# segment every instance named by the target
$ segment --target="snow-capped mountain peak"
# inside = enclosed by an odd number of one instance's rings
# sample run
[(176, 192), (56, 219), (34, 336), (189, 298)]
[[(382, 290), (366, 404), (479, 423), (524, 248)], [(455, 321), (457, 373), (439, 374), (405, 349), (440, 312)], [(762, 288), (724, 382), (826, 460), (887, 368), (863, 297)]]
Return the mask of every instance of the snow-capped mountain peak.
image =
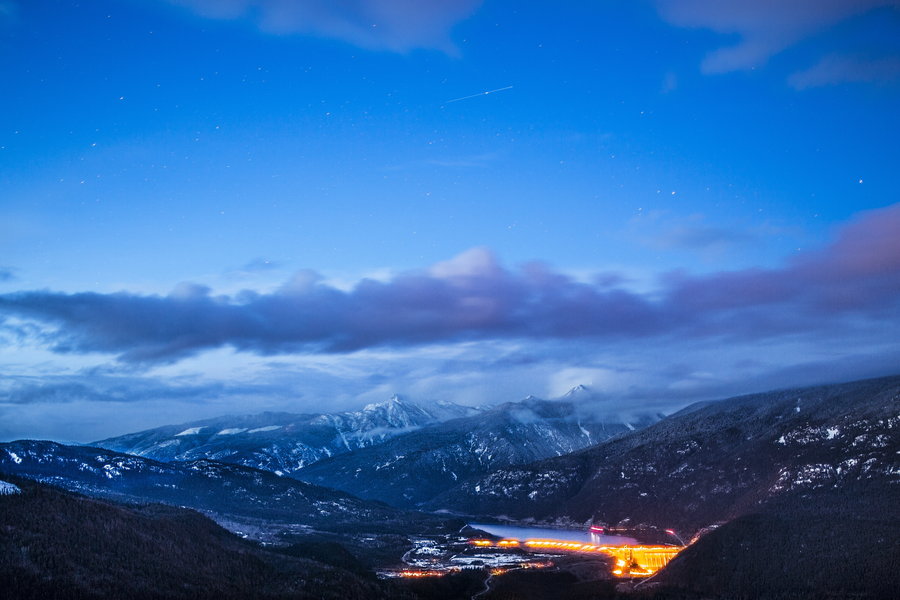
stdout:
[(595, 395), (594, 391), (589, 387), (582, 384), (578, 384), (567, 391), (561, 398), (570, 401), (574, 401), (593, 398)]
[(393, 394), (388, 400), (380, 402), (367, 404), (363, 407), (362, 412), (374, 412), (382, 410), (390, 410), (394, 407), (401, 407), (405, 404), (398, 394)]
[(263, 413), (254, 415), (225, 417), (158, 428), (95, 442), (97, 446), (164, 461), (210, 459), (286, 473), (290, 473), (324, 458), (380, 443), (397, 435), (415, 430), (424, 426), (476, 413), (477, 409), (446, 403), (424, 407), (395, 395), (383, 402), (371, 403), (356, 411), (320, 414)]
[(451, 420), (396, 436), (382, 443), (330, 458), (295, 473), (300, 479), (345, 490), (363, 497), (411, 507), (442, 493), (460, 481), (487, 473), (493, 469), (517, 465), (570, 453), (629, 430), (628, 426), (618, 421), (603, 421), (590, 412), (580, 415), (575, 403), (558, 400), (549, 401), (530, 396), (522, 401), (504, 403), (469, 417)]

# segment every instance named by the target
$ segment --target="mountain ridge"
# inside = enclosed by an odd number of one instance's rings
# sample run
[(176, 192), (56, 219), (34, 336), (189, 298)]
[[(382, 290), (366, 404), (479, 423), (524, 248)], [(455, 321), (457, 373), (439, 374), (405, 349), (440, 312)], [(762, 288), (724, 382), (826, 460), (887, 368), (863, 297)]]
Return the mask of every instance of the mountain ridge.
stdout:
[(704, 404), (689, 411), (682, 411), (642, 430), (567, 455), (513, 468), (499, 469), (479, 479), (460, 483), (424, 505), (430, 510), (447, 509), (467, 514), (497, 515), (584, 524), (593, 520), (611, 524), (649, 522), (693, 532), (707, 525), (738, 516), (783, 493), (846, 485), (870, 479), (894, 494), (900, 487), (900, 435), (900, 375), (840, 384), (789, 389), (742, 396)]
[(299, 479), (348, 491), (363, 498), (375, 499), (408, 508), (417, 506), (462, 480), (485, 474), (495, 468), (525, 463), (578, 450), (603, 440), (648, 425), (660, 417), (647, 414), (640, 422), (604, 421), (594, 411), (564, 399), (548, 400), (529, 397), (521, 401), (503, 403), (476, 416), (459, 418), (395, 437), (380, 444), (322, 460), (294, 473)]
[(261, 520), (274, 525), (269, 529), (278, 530), (295, 525), (307, 527), (343, 528), (411, 521), (427, 522), (425, 515), (411, 515), (380, 503), (363, 500), (341, 491), (321, 487), (260, 469), (206, 459), (168, 463), (93, 447), (64, 445), (47, 441), (21, 440), (0, 444), (0, 473), (7, 473), (58, 486), (71, 491), (116, 501), (159, 502), (175, 506), (187, 506), (215, 516), (218, 521), (244, 523)]
[(381, 442), (392, 437), (442, 420), (475, 413), (478, 409), (445, 402), (428, 409), (394, 395), (387, 401), (370, 404), (359, 410), (336, 413), (303, 413), (269, 412), (246, 415), (224, 416), (149, 429), (93, 442), (89, 445), (168, 462), (208, 458), (281, 473), (289, 473), (324, 458)]

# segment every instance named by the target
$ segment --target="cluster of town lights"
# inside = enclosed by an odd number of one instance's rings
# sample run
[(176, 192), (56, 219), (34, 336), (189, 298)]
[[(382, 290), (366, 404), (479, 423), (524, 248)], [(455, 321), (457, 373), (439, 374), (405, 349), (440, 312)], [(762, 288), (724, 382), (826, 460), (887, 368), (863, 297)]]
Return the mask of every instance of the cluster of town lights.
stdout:
[(495, 542), (487, 539), (473, 539), (468, 542), (475, 547), (490, 547), (506, 549), (511, 548), (527, 547), (531, 549), (545, 549), (583, 553), (604, 553), (616, 558), (615, 567), (612, 571), (614, 575), (624, 577), (645, 577), (653, 574), (679, 552), (683, 548), (676, 546), (601, 546), (593, 544), (562, 540), (544, 539), (533, 539), (522, 541), (515, 539), (503, 539)]
[(449, 572), (457, 572), (460, 570), (458, 569), (448, 569), (447, 571), (431, 570), (404, 570), (399, 572), (399, 577), (410, 578), (437, 577), (446, 575)]
[[(444, 576), (451, 573), (457, 573), (463, 570), (459, 567), (451, 567), (443, 570), (427, 569), (406, 569), (397, 572), (392, 576), (397, 576), (405, 578), (415, 578), (438, 577)], [(535, 561), (519, 563), (515, 566), (505, 567), (495, 567), (490, 569), (491, 575), (501, 575), (513, 569), (542, 569), (552, 567), (553, 563), (549, 561), (541, 562)]]

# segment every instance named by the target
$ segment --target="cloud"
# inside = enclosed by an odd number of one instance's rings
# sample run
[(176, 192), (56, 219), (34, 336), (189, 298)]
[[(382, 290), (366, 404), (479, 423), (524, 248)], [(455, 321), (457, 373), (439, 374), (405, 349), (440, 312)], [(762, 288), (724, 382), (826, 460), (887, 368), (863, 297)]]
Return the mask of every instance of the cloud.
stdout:
[(713, 315), (743, 310), (732, 316), (749, 319), (751, 311), (772, 310), (774, 314), (766, 318), (788, 319), (798, 323), (805, 318), (815, 320), (844, 314), (883, 315), (897, 319), (900, 306), (900, 229), (900, 203), (886, 208), (865, 213), (859, 219), (844, 227), (834, 243), (823, 249), (797, 256), (781, 269), (750, 269), (698, 277), (671, 276), (669, 302), (683, 312), (710, 311)]
[(25, 438), (63, 440), (81, 443), (151, 427), (228, 414), (241, 414), (269, 409), (271, 403), (279, 403), (278, 408), (288, 408), (286, 396), (296, 399), (303, 396), (295, 390), (288, 391), (277, 384), (259, 384), (251, 382), (161, 379), (157, 376), (109, 376), (86, 372), (81, 374), (7, 377), (0, 382), (0, 441)]
[(180, 284), (167, 296), (31, 291), (0, 295), (0, 313), (55, 327), (51, 349), (61, 353), (110, 352), (127, 362), (172, 362), (205, 350), (224, 347), (266, 355), (280, 353), (338, 353), (378, 347), (397, 347), (491, 339), (573, 340), (624, 340), (676, 334), (687, 339), (748, 339), (825, 330), (845, 323), (876, 322), (882, 327), (900, 321), (900, 203), (862, 216), (842, 229), (832, 245), (793, 258), (780, 268), (731, 271), (695, 276), (677, 272), (665, 275), (657, 291), (646, 295), (620, 287), (577, 281), (536, 262), (511, 271), (500, 264), (489, 250), (479, 247), (424, 271), (400, 274), (387, 281), (363, 280), (347, 291), (326, 284), (315, 272), (301, 272), (279, 290), (265, 294), (250, 291), (217, 296), (204, 286)]
[(244, 272), (253, 273), (267, 271), (277, 268), (281, 266), (280, 262), (259, 257), (250, 261), (240, 268), (240, 271)]
[[(284, 389), (280, 385), (242, 382), (202, 381), (195, 378), (168, 378), (165, 382), (154, 376), (126, 375), (94, 369), (90, 369), (83, 372), (65, 375), (19, 376), (8, 377), (0, 385), (0, 405), (65, 404), (80, 402), (105, 404), (114, 403), (138, 403), (152, 401), (182, 401), (190, 403), (205, 403), (226, 395), (246, 397), (279, 394), (284, 395)], [(293, 397), (298, 397), (297, 392), (293, 392)]]
[(169, 386), (158, 386), (151, 388), (145, 385), (135, 386), (135, 380), (131, 379), (127, 383), (117, 382), (113, 385), (98, 384), (99, 378), (91, 376), (89, 385), (87, 379), (76, 381), (74, 377), (63, 381), (54, 381), (50, 378), (43, 378), (37, 381), (22, 383), (2, 392), (2, 403), (7, 404), (53, 404), (77, 402), (81, 401), (109, 403), (142, 402), (151, 398), (190, 399), (207, 398), (217, 393), (221, 393), (222, 388), (221, 384), (185, 389), (173, 388)]
[(664, 76), (660, 88), (660, 93), (665, 94), (675, 91), (678, 87), (678, 77), (676, 73), (672, 71), (668, 71)]
[(824, 58), (812, 67), (794, 74), (788, 80), (789, 84), (796, 89), (800, 90), (844, 83), (874, 83), (894, 81), (900, 78), (900, 57), (889, 57), (877, 59), (867, 59), (856, 57), (836, 55), (831, 55)]
[(455, 48), (449, 36), (450, 28), (470, 15), (480, 6), (481, 0), (347, 0), (338, 2), (331, 0), (165, 0), (170, 3), (187, 8), (204, 17), (219, 19), (250, 19), (264, 32), (284, 34), (297, 33), (314, 35), (344, 41), (364, 48), (402, 52), (417, 48), (431, 48), (453, 53)]
[(17, 17), (19, 8), (14, 0), (0, 0), (0, 23), (4, 19), (13, 19)]
[(497, 160), (498, 156), (497, 152), (491, 152), (453, 158), (429, 159), (422, 161), (425, 165), (449, 168), (481, 168), (489, 166), (491, 163)]
[(842, 21), (868, 12), (879, 7), (900, 6), (897, 0), (657, 0), (660, 16), (675, 26), (708, 29), (720, 34), (737, 35), (739, 39), (736, 44), (717, 49), (706, 56), (701, 66), (704, 73), (723, 73), (760, 67), (772, 57), (798, 42), (824, 31)]
[(749, 243), (756, 239), (754, 235), (745, 231), (695, 223), (677, 225), (665, 231), (649, 240), (653, 246), (665, 249), (680, 249), (700, 251), (721, 251), (734, 246)]
[(283, 262), (268, 259), (261, 257), (256, 257), (240, 267), (229, 268), (223, 273), (227, 277), (241, 279), (246, 279), (259, 276), (259, 275), (278, 270), (283, 266)]

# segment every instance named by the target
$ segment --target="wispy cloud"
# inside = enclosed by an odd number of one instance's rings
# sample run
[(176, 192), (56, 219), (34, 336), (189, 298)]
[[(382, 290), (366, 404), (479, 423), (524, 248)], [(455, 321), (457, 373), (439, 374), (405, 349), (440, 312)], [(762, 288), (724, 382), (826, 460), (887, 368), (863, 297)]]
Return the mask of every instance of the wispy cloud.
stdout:
[(799, 90), (845, 83), (874, 83), (895, 81), (900, 79), (900, 57), (891, 57), (872, 59), (838, 55), (831, 55), (824, 58), (812, 67), (794, 74), (788, 80), (791, 86)]
[(14, 18), (17, 14), (17, 5), (10, 0), (0, 0), (0, 24), (4, 20)]
[(37, 379), (24, 378), (15, 382), (7, 381), (1, 397), (3, 404), (53, 404), (79, 402), (121, 403), (138, 402), (161, 398), (185, 400), (194, 400), (211, 397), (222, 393), (223, 385), (218, 383), (203, 386), (181, 387), (174, 387), (166, 385), (149, 385), (149, 381), (132, 378), (121, 378), (105, 380), (96, 376), (88, 377), (45, 377)]
[(243, 265), (233, 268), (227, 269), (224, 274), (227, 277), (243, 279), (253, 277), (262, 274), (277, 270), (283, 266), (282, 262), (261, 257), (256, 257)]
[(766, 237), (772, 235), (771, 227), (757, 225), (751, 228), (737, 223), (712, 223), (706, 215), (699, 213), (680, 215), (667, 211), (642, 211), (630, 220), (626, 234), (628, 239), (637, 241), (649, 248), (665, 251), (687, 252), (699, 257), (707, 262), (712, 263), (730, 255), (745, 251), (749, 247), (757, 245)]
[(452, 53), (456, 50), (448, 34), (454, 25), (471, 15), (480, 4), (482, 0), (353, 0), (337, 2), (329, 0), (165, 0), (169, 3), (185, 7), (204, 17), (219, 19), (244, 19), (252, 21), (264, 32), (280, 34), (301, 33), (344, 41), (364, 48), (402, 52), (417, 48), (430, 48)]
[(504, 268), (488, 249), (478, 248), (424, 271), (400, 274), (387, 281), (364, 280), (348, 291), (326, 285), (315, 272), (301, 272), (276, 292), (265, 294), (247, 291), (231, 296), (216, 296), (206, 287), (183, 283), (167, 296), (33, 291), (0, 295), (0, 312), (56, 327), (51, 348), (60, 353), (105, 352), (131, 362), (171, 362), (207, 349), (226, 347), (257, 354), (347, 352), (365, 348), (414, 346), (423, 344), (498, 339), (573, 340), (623, 340), (675, 334), (691, 339), (720, 338), (751, 339), (822, 330), (845, 320), (899, 324), (900, 307), (900, 208), (900, 204), (864, 214), (843, 229), (830, 246), (792, 258), (780, 268), (727, 271), (701, 276), (673, 273), (663, 278), (660, 289), (650, 295), (576, 280), (537, 263), (514, 270)]
[(492, 152), (466, 156), (447, 158), (435, 158), (423, 160), (424, 164), (432, 166), (452, 168), (483, 168), (488, 166), (499, 158), (498, 153)]
[(724, 73), (760, 67), (776, 54), (849, 18), (864, 14), (879, 7), (900, 6), (897, 0), (656, 0), (660, 13), (665, 20), (676, 26), (708, 29), (720, 34), (739, 37), (737, 43), (714, 50), (704, 58), (701, 67), (704, 73)]
[(753, 242), (756, 238), (753, 233), (743, 230), (710, 225), (699, 222), (692, 222), (675, 225), (661, 232), (649, 241), (650, 245), (664, 249), (680, 249), (703, 252), (721, 252), (733, 247)]

